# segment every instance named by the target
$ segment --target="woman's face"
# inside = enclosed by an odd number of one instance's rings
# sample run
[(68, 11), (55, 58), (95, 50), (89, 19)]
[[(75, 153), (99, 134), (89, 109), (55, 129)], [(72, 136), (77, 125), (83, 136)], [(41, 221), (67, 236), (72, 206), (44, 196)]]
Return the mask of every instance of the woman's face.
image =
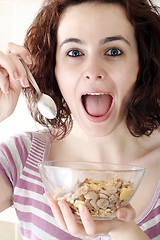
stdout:
[(55, 72), (58, 84), (63, 96), (69, 107), (75, 119), (83, 129), (89, 134), (93, 136), (105, 136), (109, 134), (125, 119), (126, 111), (126, 106), (133, 90), (136, 81), (139, 68), (139, 63), (137, 47), (133, 26), (127, 19), (125, 11), (119, 4), (93, 3), (83, 3), (78, 5), (68, 7), (62, 15), (59, 24), (57, 35), (58, 43), (57, 42), (56, 63)]

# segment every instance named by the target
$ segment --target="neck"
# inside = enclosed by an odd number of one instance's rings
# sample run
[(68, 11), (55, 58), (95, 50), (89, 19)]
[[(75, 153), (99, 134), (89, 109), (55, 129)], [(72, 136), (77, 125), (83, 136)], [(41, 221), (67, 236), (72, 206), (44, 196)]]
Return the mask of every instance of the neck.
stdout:
[(83, 131), (77, 124), (75, 122), (72, 131), (68, 137), (66, 138), (71, 139), (75, 142), (75, 150), (77, 145), (79, 149), (82, 149), (83, 155), (84, 158), (91, 159), (91, 161), (97, 161), (102, 162), (104, 161), (121, 164), (120, 163), (130, 164), (145, 154), (146, 150), (147, 145), (148, 147), (149, 138), (147, 137), (141, 137), (137, 138), (131, 135), (124, 123), (123, 123), (113, 132), (109, 135), (104, 137), (95, 137), (89, 136), (85, 133)]

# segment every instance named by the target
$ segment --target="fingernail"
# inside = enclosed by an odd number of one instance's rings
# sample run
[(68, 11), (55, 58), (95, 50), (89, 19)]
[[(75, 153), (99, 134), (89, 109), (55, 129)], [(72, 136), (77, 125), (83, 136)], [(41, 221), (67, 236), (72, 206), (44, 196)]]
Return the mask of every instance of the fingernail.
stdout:
[(85, 206), (80, 204), (78, 207), (79, 209), (80, 214), (81, 213), (85, 213), (86, 211), (86, 207)]
[(27, 54), (26, 58), (25, 58), (28, 64), (32, 64), (32, 60), (31, 59)]
[(42, 195), (49, 201), (50, 200), (51, 202), (51, 199), (48, 193), (49, 192), (46, 192)]
[(23, 85), (24, 87), (28, 87), (29, 85), (28, 79), (27, 78), (23, 78), (25, 79), (22, 79)]
[(126, 212), (122, 210), (121, 210), (119, 214), (120, 218), (122, 218), (122, 219), (126, 217)]
[(44, 196), (47, 201), (48, 199), (48, 194), (46, 192), (42, 195)]
[(52, 204), (52, 200), (48, 194), (49, 193), (44, 193), (43, 196), (45, 197), (49, 204)]
[(58, 201), (58, 204), (61, 209), (64, 209), (64, 201)]
[(15, 80), (19, 80), (19, 77), (16, 71), (14, 74), (14, 78)]
[(3, 89), (2, 92), (6, 94), (10, 94), (9, 93), (8, 87), (7, 89)]
[(5, 94), (9, 94), (9, 90), (7, 89), (5, 89)]
[(60, 207), (63, 206), (63, 202), (62, 201), (58, 201), (58, 204)]

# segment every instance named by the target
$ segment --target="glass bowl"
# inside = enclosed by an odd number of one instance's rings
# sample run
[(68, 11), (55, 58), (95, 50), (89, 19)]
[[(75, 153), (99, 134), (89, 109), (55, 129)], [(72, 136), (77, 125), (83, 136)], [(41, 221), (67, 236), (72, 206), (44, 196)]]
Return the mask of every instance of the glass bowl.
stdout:
[(66, 201), (77, 218), (79, 218), (79, 214), (78, 205), (86, 205), (91, 214), (95, 220), (105, 220), (115, 218), (115, 213), (118, 208), (122, 207), (127, 205), (135, 193), (141, 181), (145, 171), (144, 168), (136, 166), (128, 165), (123, 165), (106, 163), (90, 162), (80, 162), (58, 161), (44, 161), (39, 164), (39, 170), (41, 178), (47, 192), (49, 193), (50, 197), (58, 201), (62, 200)]

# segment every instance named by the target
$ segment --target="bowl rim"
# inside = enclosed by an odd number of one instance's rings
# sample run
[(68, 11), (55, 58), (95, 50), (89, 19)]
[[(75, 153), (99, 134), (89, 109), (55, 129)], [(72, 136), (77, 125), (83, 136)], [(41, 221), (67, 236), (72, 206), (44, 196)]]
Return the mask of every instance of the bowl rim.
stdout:
[[(97, 170), (90, 168), (92, 169), (87, 169), (78, 167), (60, 166), (56, 166), (55, 167), (60, 168), (64, 168), (82, 171), (82, 170), (85, 171), (109, 172), (142, 172), (140, 171), (145, 172), (145, 168), (140, 166), (129, 164), (121, 164), (106, 162), (100, 162), (78, 161), (71, 161), (53, 160), (49, 160), (45, 161), (45, 160), (38, 163), (38, 167), (41, 168), (41, 166), (43, 166), (54, 167), (53, 162), (54, 163), (63, 163), (68, 164), (72, 163), (77, 164), (84, 164), (85, 167), (85, 164), (93, 164), (97, 165), (101, 164), (105, 166), (105, 165), (109, 167), (116, 167), (117, 165), (117, 169), (107, 168), (109, 169), (105, 169), (99, 170), (101, 169), (95, 169)], [(119, 168), (121, 169), (118, 169)]]

